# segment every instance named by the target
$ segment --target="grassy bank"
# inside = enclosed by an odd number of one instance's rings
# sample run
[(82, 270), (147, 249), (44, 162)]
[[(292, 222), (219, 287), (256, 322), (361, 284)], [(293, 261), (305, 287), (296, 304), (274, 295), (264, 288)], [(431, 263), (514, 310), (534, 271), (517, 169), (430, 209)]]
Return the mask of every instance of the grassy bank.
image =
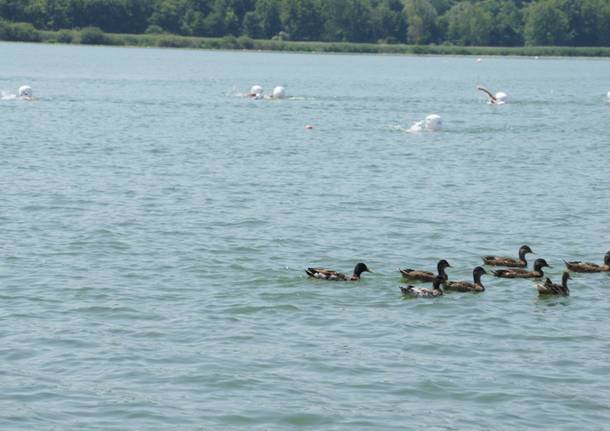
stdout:
[(220, 38), (187, 37), (168, 34), (110, 34), (93, 27), (79, 30), (39, 31), (30, 24), (0, 22), (0, 40), (51, 43), (102, 45), (121, 46), (185, 48), (196, 49), (228, 49), (306, 52), (368, 53), (393, 54), (461, 55), (545, 56), (610, 57), (610, 47), (561, 47), (557, 46), (515, 47), (484, 47), (441, 45), (370, 44), (364, 43), (330, 42), (305, 42), (252, 39), (244, 36), (238, 37), (229, 36)]

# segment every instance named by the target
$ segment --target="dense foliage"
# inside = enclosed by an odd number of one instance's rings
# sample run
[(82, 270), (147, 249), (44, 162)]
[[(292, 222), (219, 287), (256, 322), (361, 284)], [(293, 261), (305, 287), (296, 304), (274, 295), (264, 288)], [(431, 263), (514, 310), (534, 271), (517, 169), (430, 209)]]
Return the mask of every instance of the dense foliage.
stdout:
[(19, 34), (25, 38), (32, 25), (39, 30), (86, 29), (86, 39), (94, 41), (104, 37), (95, 27), (109, 33), (157, 34), (170, 33), (187, 36), (218, 37), (230, 35), (261, 39), (311, 41), (434, 44), (450, 43), (455, 45), (476, 46), (564, 45), (571, 46), (610, 46), (610, 0), (483, 0), (479, 1), (441, 0), (0, 0), (0, 20), (23, 23), (18, 27), (0, 25), (0, 39), (21, 40)]

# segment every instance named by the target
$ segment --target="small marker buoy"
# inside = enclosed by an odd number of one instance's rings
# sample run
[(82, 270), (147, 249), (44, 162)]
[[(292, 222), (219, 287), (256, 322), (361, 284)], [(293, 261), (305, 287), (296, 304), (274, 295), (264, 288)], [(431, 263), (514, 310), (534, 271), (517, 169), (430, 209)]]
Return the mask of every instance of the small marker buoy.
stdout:
[(476, 63), (481, 63), (482, 62), (482, 58), (477, 58), (476, 61)]
[(307, 130), (311, 130), (315, 127), (312, 125), (308, 124), (303, 127)]

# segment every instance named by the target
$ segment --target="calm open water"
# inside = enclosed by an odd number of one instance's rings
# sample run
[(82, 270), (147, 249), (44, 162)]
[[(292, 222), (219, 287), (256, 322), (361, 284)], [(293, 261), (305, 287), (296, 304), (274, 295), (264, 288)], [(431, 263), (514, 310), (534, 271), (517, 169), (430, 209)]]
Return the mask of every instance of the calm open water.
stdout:
[[(599, 262), (610, 247), (610, 105), (605, 96), (610, 87), (609, 60), (485, 58), (478, 65), (473, 57), (415, 57), (288, 54), (0, 44), (0, 90), (14, 94), (22, 84), (32, 85), (37, 101), (2, 100), (0, 108), (0, 429), (13, 430), (399, 430), (610, 429), (610, 275), (574, 275), (569, 298), (538, 299), (533, 281), (484, 278), (485, 294), (452, 294), (433, 299), (402, 300), (398, 267), (434, 268), (437, 258), (451, 261), (450, 279), (469, 279), (482, 254), (514, 255), (524, 242), (554, 267), (547, 274), (559, 282), (563, 258)], [(307, 279), (303, 268), (318, 265), (350, 272), (358, 260), (375, 270), (358, 283), (335, 284)], [(257, 102), (239, 96), (253, 84), (286, 86), (290, 100)], [(444, 132), (409, 134), (402, 130), (431, 112), (443, 115)], [(476, 84), (509, 93), (509, 105), (489, 106)]]

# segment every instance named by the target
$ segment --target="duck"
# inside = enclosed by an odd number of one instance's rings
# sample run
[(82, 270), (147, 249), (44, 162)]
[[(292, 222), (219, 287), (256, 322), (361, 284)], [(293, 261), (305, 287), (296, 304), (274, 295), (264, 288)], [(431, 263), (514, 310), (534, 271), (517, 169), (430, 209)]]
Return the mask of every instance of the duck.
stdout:
[(592, 263), (577, 261), (571, 261), (569, 262), (564, 260), (566, 266), (568, 270), (575, 272), (605, 272), (610, 271), (610, 250), (604, 255), (604, 264), (600, 265)]
[(309, 277), (325, 280), (338, 281), (355, 281), (360, 280), (362, 272), (373, 272), (368, 268), (366, 264), (362, 263), (357, 263), (351, 276), (348, 276), (342, 273), (336, 271), (323, 268), (307, 268), (305, 271)]
[(539, 258), (534, 261), (533, 271), (528, 271), (527, 269), (519, 268), (503, 269), (492, 271), (494, 276), (504, 278), (539, 278), (544, 276), (542, 269), (544, 267), (551, 267), (546, 261), (545, 259)]
[(523, 268), (527, 267), (527, 263), (525, 255), (529, 253), (534, 253), (529, 246), (525, 245), (520, 247), (518, 252), (519, 258), (518, 260), (513, 258), (493, 256), (483, 256), (482, 258), (485, 264), (493, 266), (519, 267)]
[(441, 284), (445, 282), (445, 279), (440, 276), (436, 276), (433, 281), (433, 285), (432, 289), (428, 288), (420, 287), (415, 287), (411, 285), (404, 287), (400, 287), (403, 296), (420, 297), (434, 297), (443, 296), (443, 291), (441, 288)]
[(567, 280), (571, 279), (570, 272), (565, 271), (562, 276), (562, 281), (561, 285), (552, 283), (550, 279), (547, 277), (544, 283), (541, 283), (536, 286), (538, 291), (539, 295), (556, 295), (569, 296), (569, 289), (567, 285)]
[(483, 285), (481, 281), (481, 276), (484, 274), (488, 274), (483, 267), (478, 266), (473, 269), (473, 278), (474, 284), (466, 281), (448, 281), (445, 285), (445, 290), (449, 290), (463, 292), (481, 292), (485, 291), (485, 287)]
[(438, 261), (437, 268), (438, 274), (436, 275), (431, 272), (427, 271), (416, 270), (410, 269), (399, 269), (400, 272), (405, 279), (422, 281), (427, 282), (433, 282), (437, 277), (441, 277), (443, 279), (443, 283), (447, 281), (448, 277), (445, 272), (445, 268), (451, 267), (447, 260), (443, 259)]

